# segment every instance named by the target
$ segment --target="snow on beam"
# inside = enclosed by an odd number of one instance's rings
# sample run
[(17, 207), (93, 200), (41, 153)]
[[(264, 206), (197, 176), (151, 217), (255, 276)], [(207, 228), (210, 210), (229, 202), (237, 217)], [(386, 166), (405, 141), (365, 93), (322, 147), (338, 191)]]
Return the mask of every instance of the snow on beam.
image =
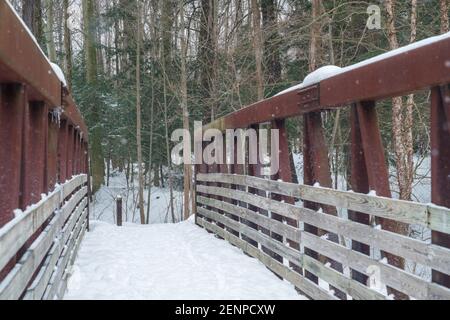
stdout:
[(342, 69), (339, 73), (320, 82), (320, 106), (325, 107), (333, 107), (361, 101), (379, 100), (412, 93), (421, 90), (429, 89), (437, 85), (450, 83), (450, 32), (440, 36), (429, 38), (375, 57), (362, 62)]
[(361, 101), (379, 100), (400, 95), (404, 95), (441, 84), (450, 83), (450, 32), (440, 36), (429, 38), (344, 68), (333, 66), (327, 66), (319, 69), (307, 76), (303, 83), (292, 87), (271, 98), (256, 103), (232, 113), (205, 126), (202, 130), (213, 129), (218, 129), (222, 131), (227, 129), (246, 128), (253, 124), (269, 122), (274, 120), (298, 116), (306, 113), (344, 106), (351, 103)]
[(29, 85), (29, 98), (32, 100), (38, 100), (45, 101), (54, 106), (61, 105), (61, 82), (55, 73), (47, 58), (26, 26), (11, 6), (7, 0), (0, 0), (0, 82), (21, 82)]

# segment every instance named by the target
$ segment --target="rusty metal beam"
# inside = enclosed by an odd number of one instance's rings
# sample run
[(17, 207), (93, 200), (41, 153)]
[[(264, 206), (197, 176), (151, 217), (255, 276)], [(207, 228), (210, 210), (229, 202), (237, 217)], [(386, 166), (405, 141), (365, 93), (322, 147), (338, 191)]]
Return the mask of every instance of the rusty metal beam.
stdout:
[(76, 129), (78, 126), (78, 130), (83, 133), (83, 139), (88, 140), (88, 129), (86, 125), (83, 117), (76, 105), (74, 101), (72, 96), (66, 91), (64, 91), (63, 98), (63, 103), (62, 103), (64, 111), (61, 118), (68, 120)]
[(43, 102), (29, 102), (25, 110), (24, 134), (22, 168), (22, 190), (21, 209), (25, 209), (29, 205), (36, 203), (41, 200), (41, 194), (47, 191), (46, 179), (47, 169), (47, 143), (48, 113), (47, 105)]
[(74, 141), (74, 127), (71, 125), (68, 126), (67, 145), (67, 153), (66, 157), (67, 161), (66, 170), (66, 179), (70, 179), (73, 175), (73, 161)]
[(58, 182), (62, 184), (67, 180), (67, 155), (68, 133), (68, 125), (66, 120), (61, 120), (60, 125), (59, 131), (58, 146)]
[[(367, 102), (356, 103), (352, 108), (352, 158), (352, 174), (351, 181), (356, 184), (351, 186), (357, 192), (366, 193), (372, 190), (376, 191), (377, 195), (390, 198), (391, 194), (389, 182), (389, 175), (387, 163), (385, 158), (381, 135), (379, 128), (375, 102), (371, 101)], [(376, 219), (377, 223), (381, 224), (385, 230), (402, 234), (406, 234), (408, 227), (404, 224), (392, 220), (384, 219)], [(404, 268), (404, 259), (386, 252), (382, 252), (383, 256), (387, 257), (389, 263), (400, 268)], [(349, 212), (350, 219), (363, 223), (369, 224), (369, 216), (358, 213), (353, 213)], [(368, 254), (368, 247), (355, 242), (354, 249), (363, 253)], [(406, 299), (407, 297), (402, 293), (388, 287), (390, 293), (393, 293), (397, 299)], [(353, 274), (358, 281), (365, 281), (365, 276), (356, 272)], [(362, 155), (357, 153), (362, 151)]]
[(404, 95), (450, 82), (450, 75), (448, 63), (450, 48), (450, 38), (446, 37), (436, 42), (387, 57), (378, 61), (356, 65), (345, 72), (320, 82), (320, 103), (322, 107), (340, 106), (361, 101), (374, 101)]
[(450, 74), (448, 66), (450, 47), (450, 38), (447, 37), (424, 46), (419, 47), (381, 59), (377, 60), (372, 63), (366, 63), (350, 67), (347, 71), (322, 81), (318, 84), (305, 88), (291, 91), (256, 103), (232, 113), (205, 126), (204, 130), (212, 128), (222, 130), (240, 128), (246, 128), (254, 124), (270, 122), (279, 119), (284, 119), (301, 115), (307, 113), (333, 108), (339, 108), (354, 102), (378, 100), (410, 93), (450, 82)]
[(26, 83), (30, 87), (28, 95), (31, 100), (40, 101), (44, 101), (53, 106), (61, 105), (61, 83), (43, 53), (33, 39), (28, 33), (22, 21), (18, 19), (14, 12), (5, 0), (0, 1), (0, 2), (0, 83), (11, 82), (15, 82)]
[(53, 190), (55, 186), (58, 181), (58, 147), (59, 129), (58, 124), (50, 115), (48, 130), (48, 143), (47, 162), (48, 170), (47, 174), (47, 178), (48, 186), (49, 190)]
[(7, 85), (0, 85), (0, 186), (0, 228), (14, 217), (13, 210), (18, 209), (20, 204), (21, 168), (23, 129), (22, 131), (26, 98), (26, 92), (24, 86), (19, 84), (11, 84)]

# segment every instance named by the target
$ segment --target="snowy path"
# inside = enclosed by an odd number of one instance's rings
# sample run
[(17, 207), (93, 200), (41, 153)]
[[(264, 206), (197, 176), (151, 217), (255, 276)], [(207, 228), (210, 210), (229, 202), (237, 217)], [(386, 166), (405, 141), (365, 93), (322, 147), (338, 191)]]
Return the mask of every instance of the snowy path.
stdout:
[(87, 233), (80, 249), (68, 286), (65, 299), (217, 299), (303, 299), (288, 282), (280, 280), (268, 270), (260, 262), (245, 255), (238, 249), (206, 232), (190, 221), (177, 224), (165, 224), (145, 226), (128, 224), (121, 228), (102, 222), (91, 222), (91, 232)]

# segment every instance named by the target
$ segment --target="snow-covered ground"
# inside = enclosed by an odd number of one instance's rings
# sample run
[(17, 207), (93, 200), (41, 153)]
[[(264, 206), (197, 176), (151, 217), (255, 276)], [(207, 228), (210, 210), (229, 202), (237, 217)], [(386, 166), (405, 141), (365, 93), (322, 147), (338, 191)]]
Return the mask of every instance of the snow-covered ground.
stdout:
[(279, 279), (257, 260), (244, 255), (241, 250), (234, 247), (225, 241), (216, 238), (199, 227), (191, 220), (176, 224), (159, 224), (144, 226), (128, 223), (121, 227), (99, 221), (91, 223), (91, 232), (87, 233), (80, 249), (64, 299), (192, 299), (196, 300), (211, 299), (256, 299), (306, 299), (296, 292), (293, 285)]

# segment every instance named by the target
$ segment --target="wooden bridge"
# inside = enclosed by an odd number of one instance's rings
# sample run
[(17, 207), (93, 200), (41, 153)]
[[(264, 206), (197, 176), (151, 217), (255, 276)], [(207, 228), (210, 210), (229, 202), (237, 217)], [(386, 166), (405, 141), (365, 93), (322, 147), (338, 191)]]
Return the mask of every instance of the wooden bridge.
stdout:
[[(280, 130), (280, 170), (276, 175), (268, 177), (259, 175), (262, 164), (196, 165), (195, 173), (196, 191), (194, 210), (197, 224), (243, 250), (247, 254), (259, 260), (277, 275), (290, 282), (305, 295), (313, 299), (387, 299), (390, 293), (398, 298), (435, 299), (450, 299), (450, 121), (449, 84), (450, 39), (448, 35), (414, 47), (370, 60), (309, 86), (290, 91), (235, 112), (204, 127), (219, 129), (224, 135), (226, 129), (249, 128), (259, 129), (261, 125)], [(89, 222), (88, 134), (84, 122), (67, 89), (24, 26), (4, 0), (0, 3), (0, 299), (46, 299), (63, 298), (70, 268)], [(391, 199), (388, 170), (377, 119), (376, 101), (420, 90), (431, 90), (432, 205)], [(351, 191), (332, 190), (328, 154), (322, 124), (321, 111), (339, 108), (351, 108)], [(304, 185), (292, 184), (286, 125), (286, 118), (303, 116), (304, 158)], [(418, 240), (405, 233), (410, 225), (431, 232), (431, 241)], [(412, 262), (429, 271), (430, 277), (420, 277), (403, 267)], [(369, 284), (375, 274), (387, 289), (387, 294)], [(323, 280), (333, 288), (333, 292), (320, 285)], [(381, 228), (373, 227), (372, 217)], [(348, 214), (337, 215), (338, 209)], [(378, 195), (367, 194), (372, 190)]]

